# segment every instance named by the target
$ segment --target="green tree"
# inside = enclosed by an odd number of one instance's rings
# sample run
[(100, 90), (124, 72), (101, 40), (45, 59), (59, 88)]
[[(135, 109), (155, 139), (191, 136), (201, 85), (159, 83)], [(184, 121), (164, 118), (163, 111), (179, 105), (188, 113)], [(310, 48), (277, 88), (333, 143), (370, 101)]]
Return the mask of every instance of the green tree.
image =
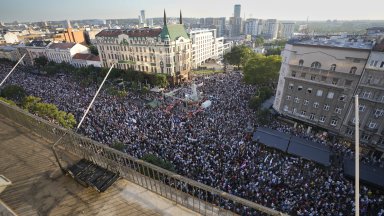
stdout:
[(260, 46), (264, 44), (264, 38), (263, 38), (259, 36), (257, 37), (256, 38), (254, 43), (256, 47)]
[(89, 48), (91, 53), (97, 56), (99, 55), (97, 47), (93, 45), (90, 45)]
[(154, 78), (153, 84), (156, 86), (162, 87), (164, 88), (168, 86), (169, 85), (168, 81), (167, 76), (166, 74), (156, 74), (155, 73)]
[(40, 56), (42, 57), (35, 58), (34, 61), (35, 65), (38, 67), (43, 67), (47, 65), (48, 63), (48, 59), (44, 56)]
[(172, 163), (168, 161), (164, 160), (160, 158), (155, 155), (151, 154), (145, 154), (141, 159), (149, 163), (153, 164), (162, 168), (170, 171), (175, 172), (175, 169)]
[(279, 56), (267, 56), (267, 57), (260, 54), (257, 54), (252, 56), (250, 60), (247, 63), (244, 68), (244, 79), (247, 83), (251, 84), (255, 84), (263, 86), (264, 85), (268, 85), (277, 81), (278, 77), (278, 73), (281, 63), (281, 57)]
[(0, 101), (2, 101), (10, 105), (16, 106), (16, 103), (11, 100), (6, 99), (2, 97), (0, 97)]
[(26, 91), (21, 87), (17, 85), (8, 85), (3, 88), (0, 93), (0, 96), (10, 100), (15, 101), (18, 103), (21, 103), (24, 99), (26, 96)]
[(119, 151), (123, 151), (125, 146), (123, 145), (125, 144), (120, 141), (114, 141), (111, 147)]
[(240, 70), (240, 65), (244, 67), (248, 61), (252, 56), (253, 55), (253, 51), (248, 47), (243, 45), (239, 46), (235, 46), (229, 53), (225, 54), (224, 58), (229, 64), (234, 65), (236, 65)]
[(32, 107), (37, 103), (41, 101), (41, 98), (32, 96), (29, 96), (25, 97), (22, 103), (22, 108), (26, 110), (30, 111), (31, 107)]

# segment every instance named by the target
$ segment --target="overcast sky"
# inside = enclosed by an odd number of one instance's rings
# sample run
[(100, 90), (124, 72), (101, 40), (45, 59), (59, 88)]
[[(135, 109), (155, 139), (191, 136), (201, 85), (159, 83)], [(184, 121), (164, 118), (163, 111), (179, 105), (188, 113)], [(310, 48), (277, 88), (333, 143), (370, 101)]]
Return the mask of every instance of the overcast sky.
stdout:
[(233, 4), (241, 4), (241, 16), (257, 18), (275, 18), (281, 20), (306, 20), (308, 16), (310, 20), (325, 20), (329, 19), (346, 20), (384, 20), (384, 0), (368, 0), (364, 1), (348, 0), (66, 0), (62, 1), (52, 0), (0, 0), (0, 21), (6, 22), (15, 21), (36, 21), (88, 19), (114, 19), (137, 18), (140, 10), (145, 9), (147, 18), (154, 17), (161, 17), (165, 7), (168, 16), (178, 16), (180, 8), (184, 17), (229, 17), (233, 15)]

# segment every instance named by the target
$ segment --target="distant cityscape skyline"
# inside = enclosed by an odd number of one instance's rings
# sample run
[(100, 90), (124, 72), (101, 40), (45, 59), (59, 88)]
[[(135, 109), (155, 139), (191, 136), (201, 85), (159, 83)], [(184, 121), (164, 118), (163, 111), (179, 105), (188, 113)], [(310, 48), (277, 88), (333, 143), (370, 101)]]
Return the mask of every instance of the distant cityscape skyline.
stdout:
[(223, 1), (217, 0), (204, 1), (202, 0), (186, 1), (164, 0), (133, 0), (129, 1), (117, 0), (109, 2), (98, 0), (88, 0), (82, 1), (68, 0), (64, 2), (58, 2), (46, 0), (25, 1), (19, 0), (2, 0), (0, 11), (0, 21), (5, 22), (11, 22), (15, 21), (24, 22), (53, 21), (65, 20), (98, 19), (133, 19), (137, 18), (141, 10), (146, 10), (146, 18), (162, 17), (163, 9), (166, 9), (168, 17), (177, 17), (181, 9), (185, 18), (190, 18), (213, 17), (230, 17), (234, 15), (234, 5), (239, 3), (242, 7), (240, 16), (243, 18), (258, 18), (265, 19), (272, 18), (282, 20), (288, 20), (303, 21), (308, 17), (310, 21), (333, 20), (384, 20), (382, 12), (382, 8), (384, 8), (384, 1), (375, 0), (370, 4), (349, 4), (349, 2), (344, 0), (338, 1), (324, 0), (317, 4), (308, 3), (308, 1), (302, 0), (280, 1), (265, 1), (261, 2), (246, 0), (227, 0)]

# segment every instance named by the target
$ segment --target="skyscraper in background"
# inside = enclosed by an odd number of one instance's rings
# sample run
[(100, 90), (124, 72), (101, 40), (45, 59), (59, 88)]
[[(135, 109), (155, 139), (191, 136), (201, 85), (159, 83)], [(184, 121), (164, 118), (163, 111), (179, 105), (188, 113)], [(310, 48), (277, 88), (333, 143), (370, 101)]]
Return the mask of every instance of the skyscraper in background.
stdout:
[(236, 18), (240, 18), (241, 10), (241, 5), (237, 4), (235, 5), (234, 6), (234, 17)]
[(146, 22), (145, 10), (142, 10), (140, 11), (142, 24), (145, 24)]
[(237, 4), (235, 5), (234, 6), (234, 17), (231, 17), (230, 19), (231, 31), (231, 37), (235, 37), (240, 35), (242, 31), (242, 18), (240, 17), (241, 11), (241, 5)]

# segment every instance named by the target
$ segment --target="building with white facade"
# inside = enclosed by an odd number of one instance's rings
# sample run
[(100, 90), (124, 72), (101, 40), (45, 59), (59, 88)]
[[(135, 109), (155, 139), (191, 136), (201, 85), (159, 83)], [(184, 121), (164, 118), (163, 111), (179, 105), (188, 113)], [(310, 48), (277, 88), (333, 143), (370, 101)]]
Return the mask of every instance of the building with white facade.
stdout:
[(291, 39), (289, 38), (293, 37), (294, 29), (294, 25), (296, 24), (292, 23), (281, 23), (280, 26), (279, 30), (280, 38), (287, 39)]
[(18, 43), (19, 41), (18, 37), (15, 33), (11, 32), (7, 32), (7, 33), (3, 35), (3, 37), (7, 44), (11, 44)]
[(180, 81), (188, 79), (189, 73), (191, 66), (191, 41), (182, 23), (181, 16), (179, 24), (167, 24), (166, 16), (164, 11), (164, 24), (163, 28), (146, 28), (130, 30), (113, 29), (104, 30), (96, 35), (96, 45), (98, 49), (101, 62), (103, 67), (109, 67), (116, 62), (116, 68), (123, 69), (130, 69), (143, 72), (152, 73), (164, 73), (171, 77), (176, 81)]
[(381, 49), (372, 49), (373, 41), (367, 41), (361, 38), (335, 38), (331, 39), (319, 38), (318, 39), (289, 41), (282, 52), (282, 63), (273, 108), (279, 113), (284, 116), (306, 124), (312, 127), (320, 127), (333, 134), (339, 135), (352, 140), (354, 136), (354, 95), (358, 94), (360, 99), (360, 139), (362, 143), (382, 153), (384, 152), (384, 43)]
[(263, 28), (263, 34), (266, 39), (276, 39), (278, 35), (278, 29), (279, 25), (277, 20), (275, 19), (267, 19), (269, 20), (265, 20)]
[(261, 32), (259, 32), (259, 27), (258, 29), (259, 24), (259, 20), (258, 19), (250, 18), (245, 21), (244, 28), (244, 33), (245, 35), (249, 35), (256, 36), (261, 34)]
[(101, 67), (101, 63), (99, 57), (89, 53), (85, 54), (81, 53), (78, 53), (74, 55), (72, 59), (72, 65), (76, 67), (89, 67), (87, 66)]
[(216, 29), (191, 29), (189, 33), (192, 43), (192, 68), (196, 68), (202, 64), (209, 59), (218, 59), (223, 56), (224, 52), (224, 38), (216, 38)]
[(47, 47), (45, 51), (45, 55), (49, 61), (52, 61), (58, 63), (66, 62), (67, 63), (72, 64), (72, 58), (75, 54), (80, 53), (90, 53), (90, 52), (89, 48), (83, 45), (75, 43), (52, 43)]

